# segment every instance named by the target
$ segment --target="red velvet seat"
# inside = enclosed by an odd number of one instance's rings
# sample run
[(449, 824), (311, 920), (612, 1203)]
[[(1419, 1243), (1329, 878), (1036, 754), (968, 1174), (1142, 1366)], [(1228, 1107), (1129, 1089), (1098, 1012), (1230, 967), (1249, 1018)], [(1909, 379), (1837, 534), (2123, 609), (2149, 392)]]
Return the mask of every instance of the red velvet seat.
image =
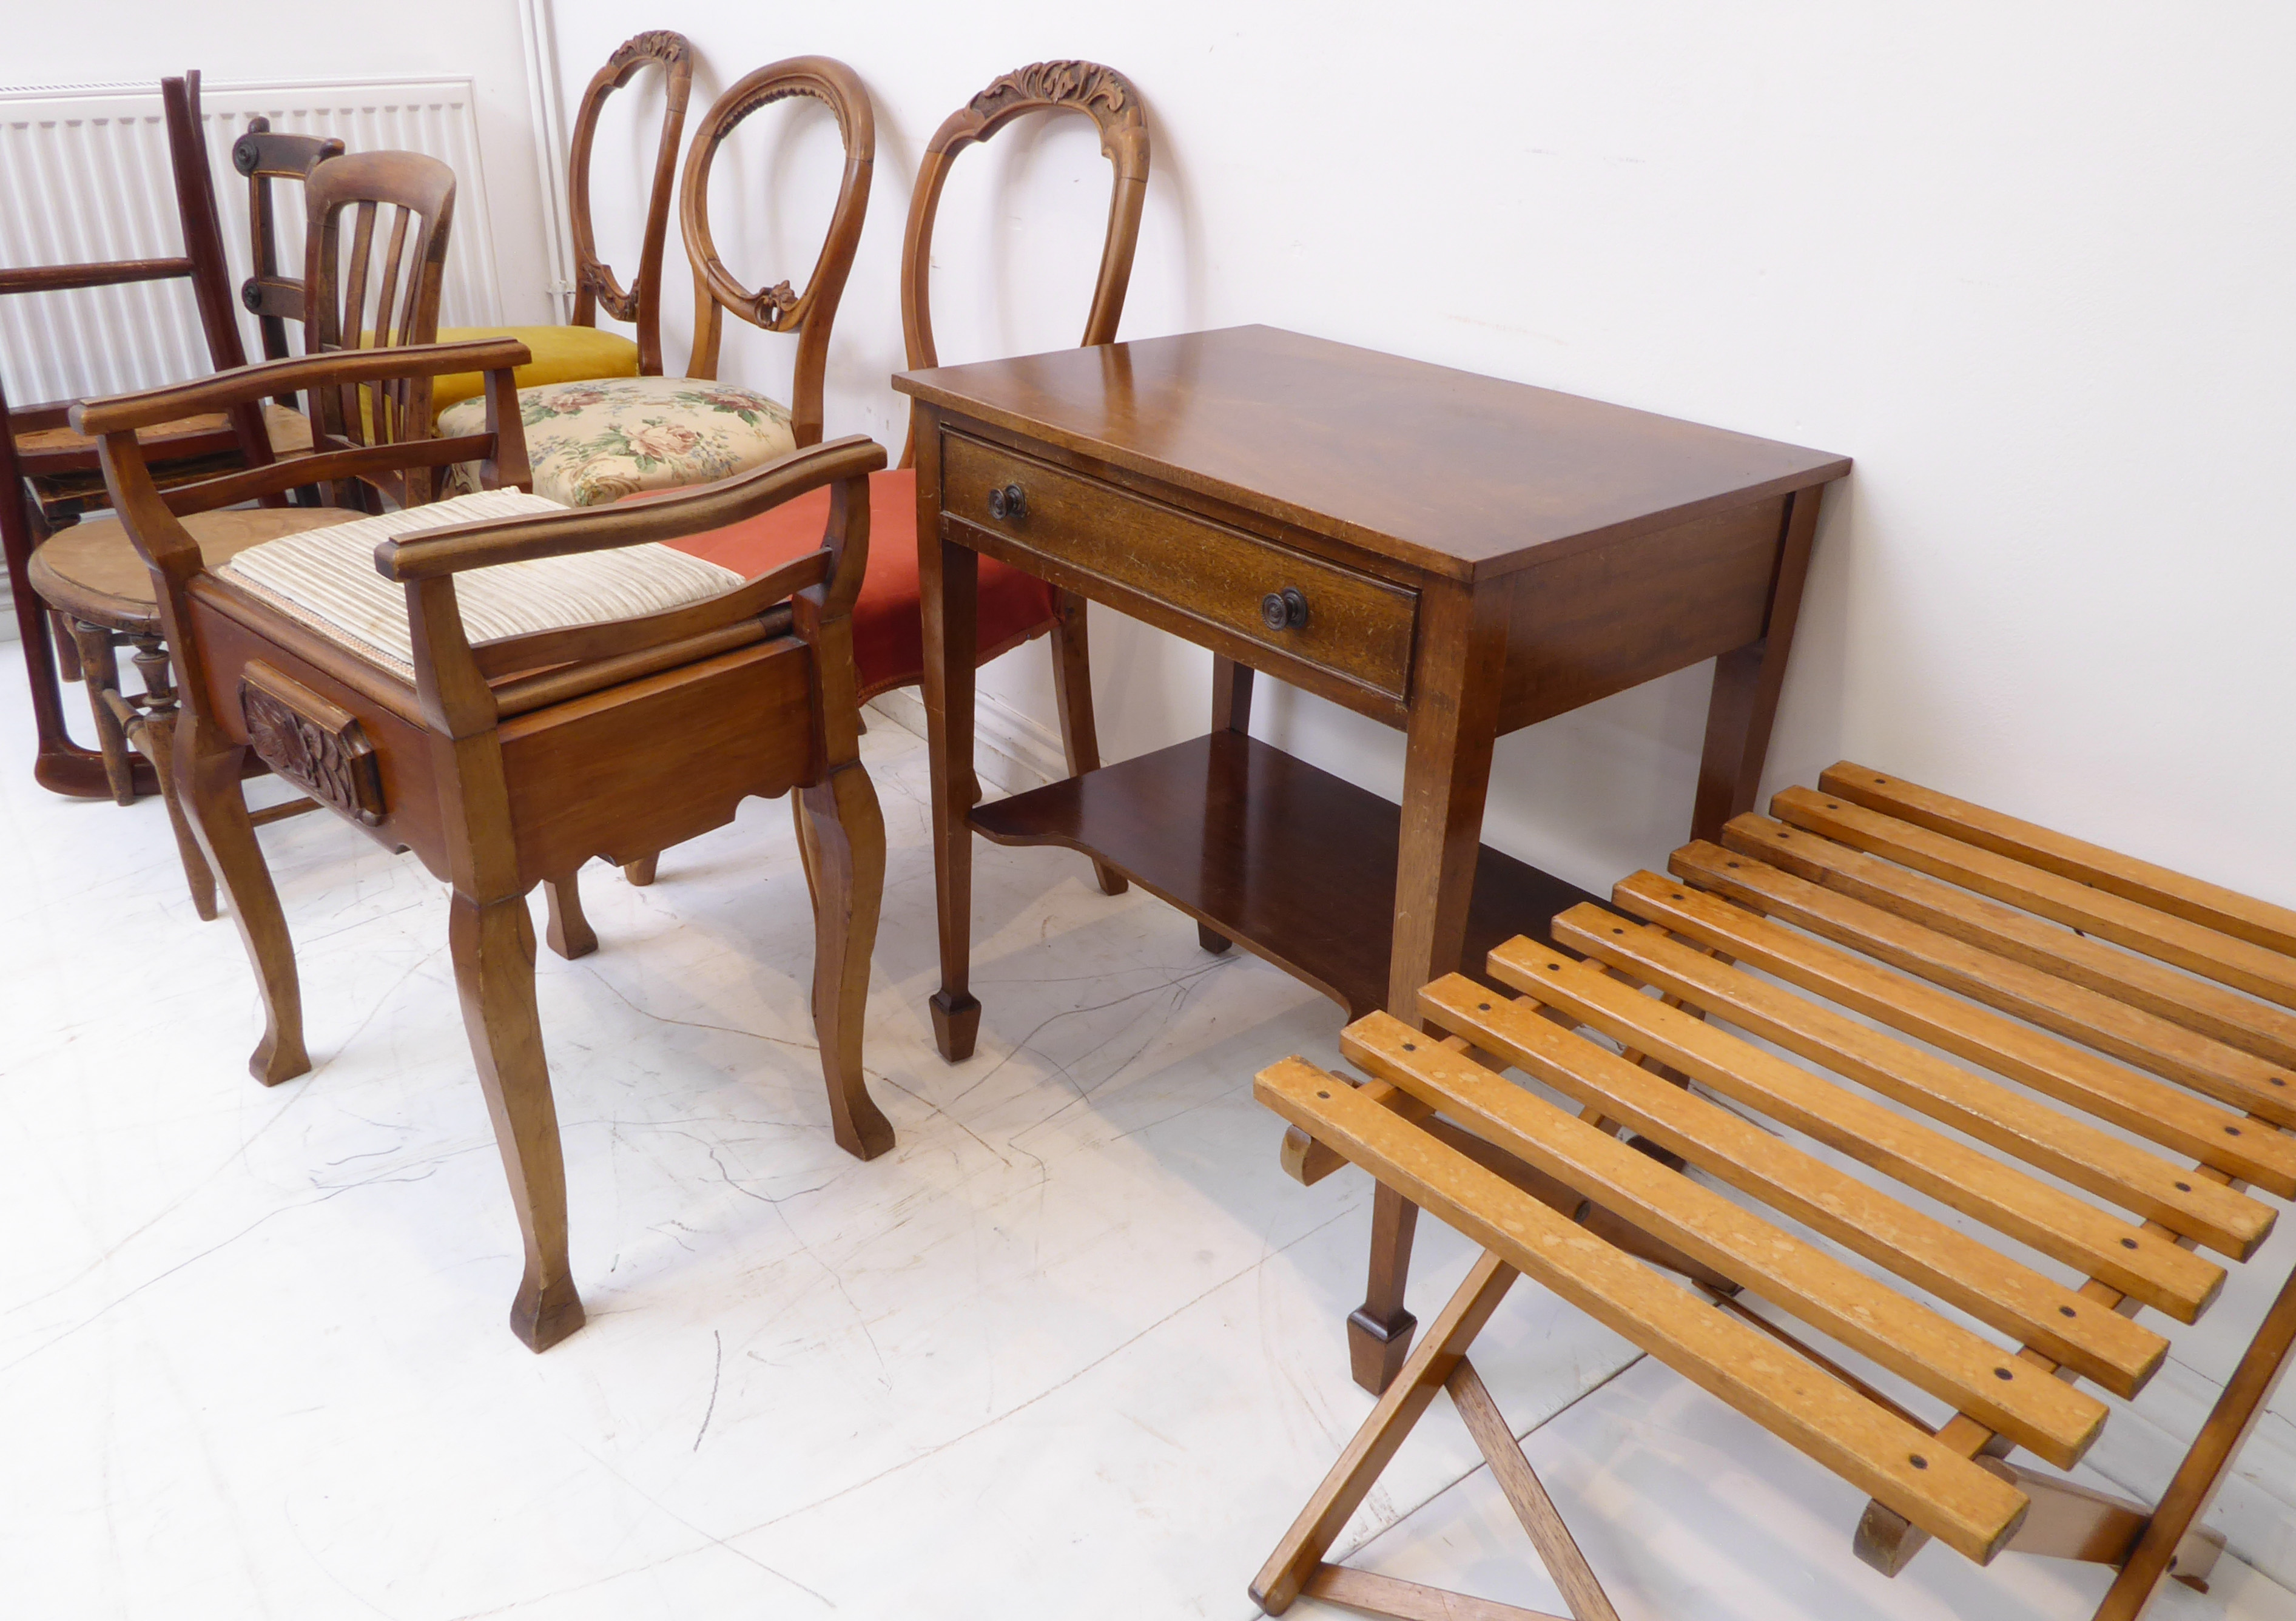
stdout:
[[(898, 468), (872, 474), (869, 554), (863, 588), (852, 614), (856, 659), (863, 699), (922, 681), (923, 670), (920, 584), (915, 532), (915, 471)], [(667, 543), (677, 549), (752, 577), (818, 548), (828, 518), (829, 493), (824, 487), (735, 525)], [(1050, 628), (1057, 609), (1053, 587), (1020, 570), (984, 556), (979, 569), (979, 641), (982, 661)]]

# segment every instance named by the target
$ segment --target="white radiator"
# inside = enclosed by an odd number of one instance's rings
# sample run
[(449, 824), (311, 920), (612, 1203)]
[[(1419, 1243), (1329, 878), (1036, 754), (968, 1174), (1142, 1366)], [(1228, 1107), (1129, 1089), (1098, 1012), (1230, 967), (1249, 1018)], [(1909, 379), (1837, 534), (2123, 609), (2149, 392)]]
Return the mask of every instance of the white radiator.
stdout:
[[(24, 266), (179, 255), (183, 251), (158, 85), (0, 90), (0, 265)], [(499, 325), (500, 299), (471, 80), (381, 79), (330, 84), (202, 85), (202, 113), (236, 306), (238, 283), (250, 273), (247, 182), (231, 168), (230, 149), (253, 113), (266, 116), (275, 130), (340, 136), (349, 151), (411, 150), (439, 158), (455, 170), (458, 186), (443, 290), (442, 325)], [(16, 404), (113, 393), (204, 375), (212, 370), (187, 280), (0, 299), (0, 385)], [(279, 182), (282, 268), (301, 265), (299, 187)], [(242, 336), (250, 359), (261, 359), (260, 333), (242, 309)]]

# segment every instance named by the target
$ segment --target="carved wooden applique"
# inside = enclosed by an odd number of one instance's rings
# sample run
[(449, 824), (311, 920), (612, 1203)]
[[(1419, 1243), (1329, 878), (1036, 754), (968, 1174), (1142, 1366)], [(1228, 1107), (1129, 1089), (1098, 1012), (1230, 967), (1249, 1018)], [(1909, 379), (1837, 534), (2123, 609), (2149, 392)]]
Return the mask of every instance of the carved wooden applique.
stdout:
[(240, 700), (252, 751), (275, 773), (328, 806), (369, 827), (380, 824), (385, 809), (377, 756), (357, 717), (348, 711), (270, 667), (257, 661), (242, 670)]

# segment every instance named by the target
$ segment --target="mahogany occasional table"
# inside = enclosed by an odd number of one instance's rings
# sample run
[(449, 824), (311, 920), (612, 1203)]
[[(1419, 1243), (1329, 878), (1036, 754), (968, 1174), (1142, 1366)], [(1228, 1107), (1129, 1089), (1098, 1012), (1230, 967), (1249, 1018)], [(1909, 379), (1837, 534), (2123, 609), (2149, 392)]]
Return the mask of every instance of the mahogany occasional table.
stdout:
[[(1236, 943), (1314, 986), (1357, 1018), (1382, 1007), (1414, 1022), (1418, 987), (1473, 962), (1524, 925), (1595, 897), (1478, 841), (1495, 738), (1710, 658), (1717, 660), (1691, 835), (1708, 839), (1754, 803), (1824, 487), (1849, 471), (1847, 458), (1256, 325), (902, 373), (893, 381), (914, 402), (919, 536), (942, 980), (931, 1007), (939, 1050), (952, 1062), (972, 1052), (981, 1009), (969, 990), (971, 837), (1077, 848), (1196, 918), (1208, 948)], [(983, 806), (973, 771), (977, 559), (984, 553), (1210, 650), (1218, 659), (1210, 734)], [(1247, 734), (1253, 672), (1263, 672), (1404, 731), (1406, 765), (1400, 807)], [(1376, 1391), (1401, 1367), (1415, 1322), (1402, 1302), (1415, 1209), (1383, 1184), (1377, 1194), (1367, 1300), (1349, 1320), (1354, 1377)]]

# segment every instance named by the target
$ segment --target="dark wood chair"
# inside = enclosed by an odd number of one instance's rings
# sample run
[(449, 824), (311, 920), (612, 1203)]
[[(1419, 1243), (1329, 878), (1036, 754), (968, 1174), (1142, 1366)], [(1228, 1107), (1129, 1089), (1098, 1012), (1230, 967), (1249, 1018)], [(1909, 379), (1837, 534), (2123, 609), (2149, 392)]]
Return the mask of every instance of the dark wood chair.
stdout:
[(234, 142), (232, 155), (234, 170), (249, 181), (251, 274), (241, 285), (241, 302), (257, 316), (266, 358), (289, 358), (289, 323), (299, 327), (306, 318), (300, 257), (294, 261), (296, 274), (286, 274), (280, 258), (274, 181), (291, 181), (300, 186), (319, 162), (345, 154), (346, 145), (340, 138), (272, 131), (267, 117), (251, 116), (248, 130)]
[[(829, 335), (863, 225), (873, 160), (873, 113), (866, 90), (849, 68), (827, 59), (808, 57), (776, 63), (743, 77), (710, 107), (690, 144), (680, 184), (680, 227), (695, 274), (695, 340), (685, 377), (642, 376), (563, 382), (521, 390), (537, 492), (572, 505), (603, 504), (634, 494), (709, 481), (756, 466), (821, 440), (824, 378)], [(840, 186), (821, 253), (802, 294), (784, 281), (754, 292), (734, 278), (717, 252), (709, 222), (709, 176), (719, 147), (742, 121), (762, 107), (794, 96), (816, 97), (835, 116), (846, 153)], [(726, 312), (765, 330), (798, 339), (791, 401), (716, 381)], [(466, 433), (483, 410), (473, 398), (440, 415), (440, 433)], [(586, 186), (586, 151), (580, 174)]]
[[(1144, 203), (1151, 151), (1138, 93), (1115, 70), (1086, 61), (1040, 62), (1001, 77), (944, 121), (926, 148), (914, 190), (904, 243), (901, 295), (907, 364), (915, 369), (939, 364), (931, 315), (931, 241), (941, 193), (955, 158), (1026, 115), (1039, 112), (1083, 114), (1093, 119), (1115, 174), (1103, 251), (1081, 343), (1088, 347), (1113, 341), (1127, 292)], [(898, 468), (877, 475), (871, 492), (881, 538), (855, 610), (856, 645), (863, 699), (922, 681), (923, 658), (916, 527), (918, 520), (914, 436)], [(1092, 770), (1100, 764), (1089, 678), (1085, 601), (995, 560), (982, 559), (979, 575), (980, 634), (976, 662), (985, 662), (1027, 641), (1050, 634), (1064, 748), (1071, 774)], [(815, 513), (794, 507), (767, 514), (736, 529), (693, 536), (680, 547), (742, 570), (798, 553)], [(1111, 869), (1095, 868), (1105, 893), (1122, 894), (1126, 881)], [(642, 864), (634, 878), (644, 880), (652, 870)]]
[[(63, 712), (61, 679), (78, 679), (90, 661), (109, 677), (112, 646), (132, 628), (108, 625), (102, 615), (75, 623), (64, 605), (46, 602), (29, 577), (33, 555), (51, 536), (79, 523), (81, 514), (107, 503), (94, 446), (68, 424), (70, 400), (12, 406), (0, 397), (0, 535), (30, 688), (37, 738), (35, 779), (57, 793), (127, 802), (160, 786), (150, 765), (137, 763), (123, 725), (97, 692), (90, 693), (100, 748), (90, 750), (71, 740)], [(218, 371), (240, 365), (246, 360), (232, 302), (213, 187), (200, 129), (198, 75), (163, 79), (161, 95), (183, 242), (180, 256), (107, 263), (0, 268), (0, 297), (149, 282), (189, 281), (211, 361)], [(301, 443), (301, 423), (291, 414), (249, 407), (153, 425), (145, 446), (154, 477), (163, 487), (292, 451)]]
[[(307, 1070), (295, 963), (284, 918), (239, 790), (250, 754), (391, 849), (409, 849), (452, 888), (447, 930), (466, 1024), (524, 1235), (526, 1268), (511, 1312), (513, 1330), (539, 1351), (584, 1320), (568, 1258), (562, 1161), (535, 998), (528, 891), (596, 854), (621, 860), (728, 823), (743, 797), (798, 795), (816, 922), (813, 1008), (836, 1142), (865, 1159), (891, 1145), (891, 1128), (866, 1094), (861, 1066), (862, 1019), (883, 874), (884, 834), (875, 793), (859, 761), (850, 611), (867, 563), (868, 479), (885, 453), (865, 438), (844, 439), (654, 503), (573, 512), (523, 493), (527, 472), (513, 374), (526, 349), (503, 341), (316, 355), (75, 409), (81, 431), (99, 437), (113, 499), (152, 573), (184, 704), (175, 767), (199, 840), (222, 880), (261, 986), (268, 1027), (250, 1067), (267, 1085)], [(480, 463), (488, 489), (420, 513), (328, 513), (337, 523), (210, 567), (186, 520), (308, 476), (281, 465), (160, 492), (135, 435), (154, 424), (298, 389), (324, 398), (353, 388), (418, 400), (428, 377), (473, 369), (485, 373), (489, 421), (466, 438), (323, 447), (312, 470), (326, 479), (409, 481), (442, 455)], [(818, 546), (748, 581), (657, 544), (825, 488), (830, 502)], [(523, 510), (503, 520), (453, 523), (464, 512)], [(656, 610), (624, 618), (634, 589)], [(493, 564), (525, 563), (506, 584)]]
[[(308, 320), (306, 348), (316, 354), (339, 348), (345, 331), (398, 344), (429, 341), (436, 333), (440, 271), (450, 226), (455, 180), (447, 166), (420, 154), (381, 152), (331, 160), (313, 168), (305, 192), (310, 213), (304, 278), (318, 295), (297, 298)], [(41, 544), (29, 557), (24, 578), (73, 626), (86, 682), (107, 750), (133, 749), (148, 758), (170, 818), (195, 909), (203, 921), (215, 917), (215, 882), (184, 815), (168, 764), (177, 709), (153, 583), (119, 517), (78, 523)], [(412, 439), (406, 464), (373, 476), (400, 506), (420, 505), (432, 494), (427, 379), (393, 380), (320, 391), (309, 415), (266, 401), (266, 413), (299, 422), (305, 444), (326, 452)], [(200, 510), (184, 523), (213, 568), (242, 551), (330, 520), (324, 505), (287, 508), (267, 483), (258, 511)], [(144, 692), (122, 693), (113, 647), (131, 643)], [(285, 454), (303, 473), (292, 485), (308, 490), (325, 463), (299, 449)], [(374, 504), (365, 484), (339, 485), (330, 505)], [(298, 800), (263, 813), (266, 819), (312, 808)]]

